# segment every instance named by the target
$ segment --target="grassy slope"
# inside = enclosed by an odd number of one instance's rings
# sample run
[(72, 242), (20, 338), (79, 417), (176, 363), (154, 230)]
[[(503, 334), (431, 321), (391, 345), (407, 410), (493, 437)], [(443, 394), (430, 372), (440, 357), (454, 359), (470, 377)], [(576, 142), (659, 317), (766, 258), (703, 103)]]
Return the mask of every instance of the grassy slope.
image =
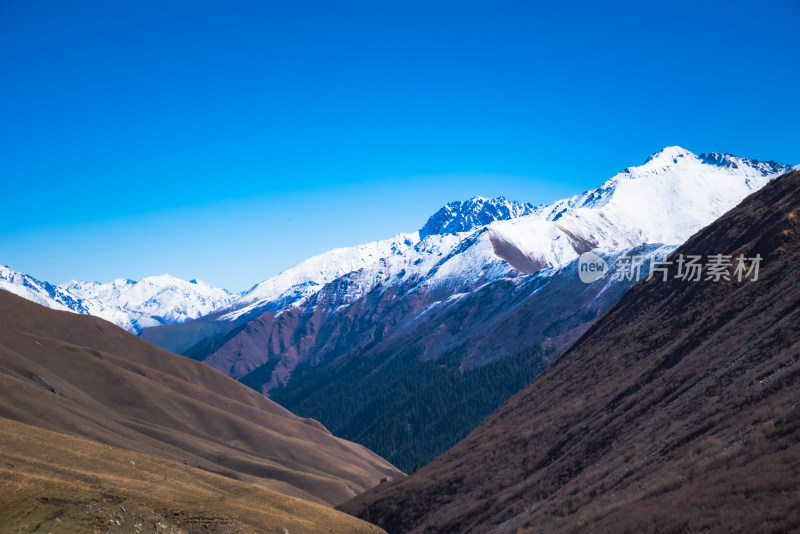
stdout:
[(389, 463), (362, 447), (336, 438), (315, 421), (301, 419), (243, 385), (205, 365), (159, 349), (101, 319), (50, 310), (0, 290), (0, 417), (181, 463), (261, 485), (286, 494), (325, 504), (336, 504), (378, 483), (380, 479), (401, 476)]
[(326, 507), (181, 464), (0, 418), (0, 532), (82, 532), (99, 531), (122, 532), (275, 532), (279, 533), (328, 532), (356, 533), (361, 532), (379, 532), (378, 528)]

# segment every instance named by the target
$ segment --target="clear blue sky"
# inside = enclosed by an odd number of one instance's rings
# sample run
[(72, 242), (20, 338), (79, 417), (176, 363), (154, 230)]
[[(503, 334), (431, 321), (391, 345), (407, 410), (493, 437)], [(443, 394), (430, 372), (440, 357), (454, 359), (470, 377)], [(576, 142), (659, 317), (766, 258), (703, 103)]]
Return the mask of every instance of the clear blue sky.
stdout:
[(103, 281), (166, 273), (242, 290), (316, 253), (415, 230), (444, 203), (477, 195), (500, 196), (540, 203), (582, 192), (663, 147), (677, 144), (698, 153), (714, 151), (800, 164), (800, 67), (800, 1), (616, 2), (393, 1), (333, 2), (86, 0), (68, 1), (0, 0), (0, 172), (3, 199), (0, 214), (0, 263), (56, 283), (73, 278)]

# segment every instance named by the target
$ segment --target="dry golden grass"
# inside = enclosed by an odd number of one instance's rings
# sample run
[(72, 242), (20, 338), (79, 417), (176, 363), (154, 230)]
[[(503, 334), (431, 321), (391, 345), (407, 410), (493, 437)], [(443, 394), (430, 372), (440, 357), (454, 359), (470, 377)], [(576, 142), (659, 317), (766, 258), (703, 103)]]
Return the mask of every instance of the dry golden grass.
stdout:
[(381, 532), (378, 528), (330, 508), (174, 462), (42, 429), (0, 417), (0, 532), (82, 533), (87, 532), (159, 533), (195, 532), (242, 533)]

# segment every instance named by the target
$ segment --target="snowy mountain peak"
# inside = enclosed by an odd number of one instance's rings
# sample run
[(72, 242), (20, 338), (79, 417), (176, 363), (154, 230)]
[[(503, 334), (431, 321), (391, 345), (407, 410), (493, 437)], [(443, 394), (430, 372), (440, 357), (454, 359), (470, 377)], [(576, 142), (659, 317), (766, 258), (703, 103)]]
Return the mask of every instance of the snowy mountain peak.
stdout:
[(58, 286), (60, 288), (67, 292), (79, 292), (90, 291), (94, 288), (101, 285), (100, 283), (95, 281), (92, 282), (88, 281), (83, 281), (71, 280), (67, 282)]
[(476, 196), (468, 200), (451, 202), (446, 205), (434, 214), (420, 230), (420, 239), (428, 236), (469, 231), (492, 222), (502, 220), (508, 220), (533, 213), (535, 208), (532, 204), (509, 200), (502, 196), (492, 199)]
[[(715, 166), (733, 172), (743, 171), (749, 174), (756, 174), (764, 177), (789, 172), (793, 167), (773, 161), (760, 161), (756, 159), (739, 157), (731, 154), (714, 152), (697, 155), (687, 150), (677, 146), (670, 146), (649, 156), (644, 164), (639, 167), (629, 168), (625, 170), (634, 177), (648, 172), (662, 172), (674, 166), (689, 163), (699, 163)], [(639, 172), (630, 173), (635, 170)]]
[(147, 327), (180, 323), (205, 315), (219, 308), (230, 304), (238, 295), (234, 295), (224, 289), (211, 286), (204, 282), (191, 283), (167, 274), (142, 278), (139, 282), (122, 278), (103, 284), (95, 282), (70, 282), (58, 287), (83, 303), (88, 313), (102, 317), (132, 332), (138, 332)]
[(645, 162), (644, 166), (654, 161), (661, 163), (677, 163), (679, 158), (690, 157), (694, 158), (696, 155), (689, 151), (679, 146), (669, 146), (649, 156)]
[(65, 311), (73, 311), (79, 313), (89, 313), (84, 304), (67, 290), (49, 283), (38, 280), (30, 276), (5, 266), (0, 265), (0, 288), (32, 301), (54, 309)]
[(167, 287), (172, 286), (183, 286), (189, 284), (189, 282), (175, 277), (168, 274), (164, 274), (160, 275), (156, 275), (143, 278), (140, 282), (144, 284), (149, 284), (157, 286)]

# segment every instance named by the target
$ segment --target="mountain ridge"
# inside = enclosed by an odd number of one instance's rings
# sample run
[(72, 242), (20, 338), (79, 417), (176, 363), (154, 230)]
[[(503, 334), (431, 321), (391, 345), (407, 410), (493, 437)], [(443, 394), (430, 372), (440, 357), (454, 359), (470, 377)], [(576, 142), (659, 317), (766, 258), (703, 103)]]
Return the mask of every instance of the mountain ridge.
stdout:
[(198, 318), (232, 302), (237, 295), (198, 280), (188, 282), (167, 274), (147, 277), (139, 281), (119, 278), (107, 283), (78, 281), (74, 280), (58, 285), (40, 281), (30, 276), (5, 266), (0, 266), (0, 288), (54, 309), (104, 318), (133, 333), (139, 333), (145, 328), (166, 324), (176, 324)]

